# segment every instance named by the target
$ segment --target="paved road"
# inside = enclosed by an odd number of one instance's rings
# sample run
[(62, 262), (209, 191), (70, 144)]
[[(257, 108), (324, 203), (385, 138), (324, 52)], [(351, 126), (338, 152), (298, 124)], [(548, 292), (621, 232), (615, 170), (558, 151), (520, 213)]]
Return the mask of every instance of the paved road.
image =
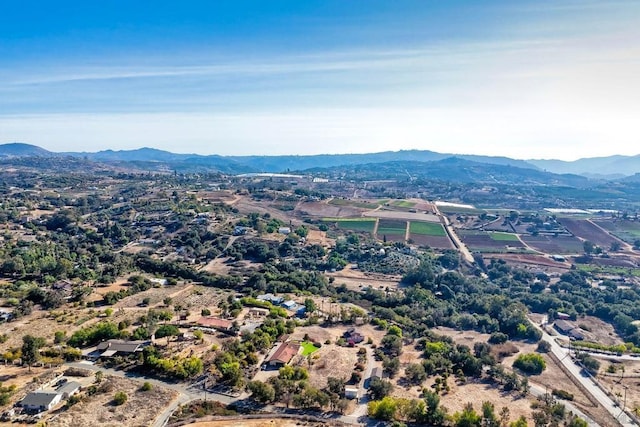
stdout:
[(627, 427), (637, 427), (638, 425), (624, 413), (620, 407), (596, 384), (594, 380), (583, 374), (582, 368), (575, 364), (571, 357), (568, 356), (568, 352), (556, 342), (554, 338), (536, 324), (532, 322), (536, 328), (542, 332), (542, 339), (550, 343), (552, 352), (561, 362), (576, 380), (582, 384), (585, 388), (612, 416), (617, 419), (622, 426)]
[(440, 212), (437, 205), (433, 204), (436, 214), (441, 218), (444, 225), (445, 230), (466, 261), (470, 264), (473, 264), (475, 261), (470, 251), (455, 232), (449, 221), (448, 217)]
[[(574, 414), (585, 420), (589, 426), (597, 427), (600, 425), (597, 423), (587, 415), (571, 403), (571, 402), (563, 400), (559, 401), (570, 411)], [(530, 383), (529, 391), (533, 396), (538, 397), (543, 397), (549, 392), (546, 388), (536, 384)]]

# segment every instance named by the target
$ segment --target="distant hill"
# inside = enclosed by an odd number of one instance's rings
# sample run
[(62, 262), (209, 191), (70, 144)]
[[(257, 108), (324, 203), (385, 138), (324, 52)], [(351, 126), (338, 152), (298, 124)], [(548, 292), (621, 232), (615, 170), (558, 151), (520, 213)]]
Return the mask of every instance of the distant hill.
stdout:
[(108, 150), (90, 153), (84, 152), (54, 153), (33, 145), (17, 143), (0, 144), (0, 157), (7, 158), (38, 156), (36, 157), (69, 156), (105, 163), (113, 163), (126, 168), (126, 164), (135, 165), (137, 169), (150, 170), (175, 170), (183, 172), (198, 172), (213, 171), (231, 174), (258, 172), (281, 172), (319, 168), (344, 167), (395, 162), (434, 162), (454, 157), (458, 159), (484, 164), (513, 167), (532, 170), (545, 171), (560, 175), (565, 174), (581, 175), (597, 180), (612, 180), (640, 173), (640, 156), (616, 156), (582, 159), (572, 162), (556, 160), (519, 160), (498, 156), (456, 155), (425, 150), (407, 150), (360, 154), (313, 155), (303, 156), (290, 155), (272, 156), (231, 156), (184, 154), (179, 154), (147, 147), (133, 150)]
[(45, 157), (50, 157), (56, 155), (56, 154), (37, 146), (23, 143), (8, 143), (6, 144), (0, 144), (0, 157), (26, 157), (30, 156)]
[(327, 175), (346, 175), (363, 179), (379, 180), (388, 179), (426, 179), (460, 183), (513, 184), (540, 186), (552, 185), (556, 186), (587, 187), (593, 183), (589, 179), (578, 175), (568, 174), (555, 174), (530, 168), (515, 167), (510, 165), (504, 165), (476, 162), (457, 157), (451, 157), (440, 160), (428, 162), (402, 161), (397, 161), (325, 168), (315, 168), (303, 171)]
[(632, 156), (627, 156), (615, 155), (615, 156), (591, 158), (584, 158), (570, 162), (558, 160), (528, 160), (528, 162), (543, 170), (555, 173), (569, 173), (595, 176), (596, 174), (605, 177), (608, 175), (612, 178), (622, 175), (629, 176), (640, 172), (640, 155)]

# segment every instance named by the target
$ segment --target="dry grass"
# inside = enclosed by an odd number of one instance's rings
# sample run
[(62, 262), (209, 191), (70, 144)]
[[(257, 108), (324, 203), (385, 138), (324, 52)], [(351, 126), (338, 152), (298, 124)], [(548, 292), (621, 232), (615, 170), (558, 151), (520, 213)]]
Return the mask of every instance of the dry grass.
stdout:
[(312, 426), (317, 425), (328, 425), (324, 423), (302, 422), (298, 420), (272, 418), (271, 419), (249, 420), (231, 420), (198, 422), (186, 425), (183, 427), (298, 427), (302, 425)]
[[(97, 426), (149, 426), (169, 403), (177, 396), (177, 392), (155, 386), (149, 391), (140, 391), (140, 383), (126, 378), (105, 377), (106, 389), (111, 390), (102, 393), (98, 393), (73, 406), (69, 410), (61, 412), (58, 416), (49, 421), (47, 426), (54, 427)], [(129, 398), (122, 406), (112, 406), (113, 395), (119, 391), (124, 391)]]
[[(324, 346), (312, 355), (313, 361), (311, 368), (309, 370), (309, 381), (312, 386), (319, 388), (324, 388), (327, 383), (327, 377), (332, 377), (349, 379), (350, 378), (357, 360), (357, 348), (340, 347), (333, 345), (329, 346)], [(306, 358), (298, 356), (300, 365), (306, 368), (309, 368)]]

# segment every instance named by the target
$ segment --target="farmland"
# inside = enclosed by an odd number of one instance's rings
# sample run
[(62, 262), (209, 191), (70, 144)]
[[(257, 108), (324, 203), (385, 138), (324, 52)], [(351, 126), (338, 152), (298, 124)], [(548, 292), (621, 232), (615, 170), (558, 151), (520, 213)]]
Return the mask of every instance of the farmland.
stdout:
[(376, 221), (374, 218), (323, 218), (323, 222), (330, 223), (335, 223), (340, 229), (373, 233), (375, 227)]
[(540, 235), (536, 236), (522, 236), (522, 240), (530, 247), (541, 252), (551, 254), (569, 254), (582, 253), (583, 249), (583, 242), (572, 236), (553, 236)]
[(628, 220), (597, 219), (592, 221), (596, 224), (620, 239), (630, 244), (634, 244), (636, 240), (640, 239), (640, 222)]
[(410, 232), (412, 236), (415, 235), (441, 236), (446, 236), (444, 229), (441, 224), (436, 223), (426, 222), (412, 221), (410, 224)]
[(472, 250), (483, 252), (489, 252), (496, 251), (498, 252), (505, 251), (510, 248), (515, 248), (524, 249), (524, 245), (518, 240), (516, 235), (516, 240), (508, 239), (496, 239), (491, 236), (495, 234), (500, 234), (501, 236), (511, 236), (507, 233), (489, 233), (480, 231), (464, 230), (459, 230), (458, 233), (465, 244)]
[(511, 233), (497, 232), (493, 232), (488, 235), (494, 240), (504, 242), (515, 242), (519, 243), (520, 241), (517, 235)]
[(602, 229), (588, 220), (582, 219), (566, 218), (562, 218), (558, 221), (573, 234), (578, 237), (592, 242), (596, 245), (604, 248), (608, 248), (616, 242), (619, 243), (619, 240), (612, 236)]
[(377, 231), (377, 235), (378, 239), (385, 239), (393, 241), (404, 241), (406, 235), (407, 221), (400, 220), (386, 219), (380, 219), (378, 224)]

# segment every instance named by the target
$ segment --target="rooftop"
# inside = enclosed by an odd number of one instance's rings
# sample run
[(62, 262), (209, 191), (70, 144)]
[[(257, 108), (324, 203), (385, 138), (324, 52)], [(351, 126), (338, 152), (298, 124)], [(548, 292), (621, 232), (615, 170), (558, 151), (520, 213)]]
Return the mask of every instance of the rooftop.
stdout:
[(285, 342), (280, 345), (273, 355), (269, 358), (269, 362), (278, 362), (286, 364), (297, 354), (300, 348), (299, 344)]
[(23, 406), (34, 406), (32, 407), (46, 406), (50, 405), (57, 397), (59, 393), (55, 392), (48, 392), (36, 391), (28, 394), (19, 402)]

